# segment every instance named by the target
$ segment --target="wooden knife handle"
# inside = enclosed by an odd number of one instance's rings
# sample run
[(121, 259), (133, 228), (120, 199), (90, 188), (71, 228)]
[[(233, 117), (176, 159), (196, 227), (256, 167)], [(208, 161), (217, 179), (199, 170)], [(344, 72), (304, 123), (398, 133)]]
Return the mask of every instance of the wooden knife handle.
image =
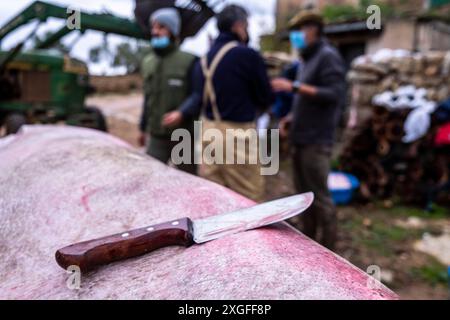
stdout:
[(62, 268), (66, 269), (70, 266), (78, 266), (82, 272), (90, 271), (96, 267), (101, 265), (142, 255), (157, 249), (164, 247), (177, 245), (189, 247), (194, 243), (193, 236), (192, 221), (188, 218), (184, 218), (178, 220), (122, 233), (94, 240), (79, 243), (68, 246), (57, 251), (55, 255), (56, 261)]

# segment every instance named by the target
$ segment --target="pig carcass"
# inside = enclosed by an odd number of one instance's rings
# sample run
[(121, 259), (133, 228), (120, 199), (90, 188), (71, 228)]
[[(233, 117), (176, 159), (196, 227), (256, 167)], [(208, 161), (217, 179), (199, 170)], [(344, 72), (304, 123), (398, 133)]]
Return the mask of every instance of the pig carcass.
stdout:
[(242, 233), (188, 248), (170, 247), (136, 258), (112, 264), (81, 276), (78, 288), (73, 275), (57, 266), (54, 256), (56, 250), (69, 244), (184, 217), (199, 218), (222, 213), (254, 205), (251, 201), (221, 186), (175, 170), (139, 152), (117, 138), (93, 130), (70, 127), (46, 126), (25, 126), (19, 134), (0, 139), (0, 299), (334, 299), (396, 299), (397, 295), (348, 262), (317, 244), (284, 223)]

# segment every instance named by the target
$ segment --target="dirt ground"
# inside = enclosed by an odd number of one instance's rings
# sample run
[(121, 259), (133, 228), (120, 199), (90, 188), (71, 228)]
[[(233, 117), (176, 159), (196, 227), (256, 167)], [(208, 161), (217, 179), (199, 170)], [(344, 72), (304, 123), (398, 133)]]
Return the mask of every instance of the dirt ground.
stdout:
[(143, 100), (143, 95), (138, 92), (125, 95), (113, 94), (91, 96), (87, 101), (87, 105), (97, 107), (101, 109), (107, 119), (108, 129), (110, 133), (121, 138), (134, 146), (138, 146), (137, 142), (139, 134), (139, 123), (142, 110)]
[[(416, 250), (415, 246), (428, 234), (436, 236), (450, 235), (450, 208), (439, 208), (433, 213), (425, 213), (422, 209), (403, 206), (400, 202), (393, 201), (386, 202), (376, 201), (367, 205), (357, 204), (338, 207), (338, 216), (339, 226), (336, 253), (343, 257), (363, 270), (368, 270), (369, 266), (378, 266), (381, 271), (381, 279), (383, 283), (400, 295), (401, 299), (450, 299), (450, 294), (448, 285), (447, 264), (439, 261), (433, 256)], [(266, 190), (267, 201), (296, 193), (291, 178), (291, 164), (289, 159), (285, 159), (282, 163), (279, 174), (268, 178)], [(297, 218), (288, 222), (301, 230), (301, 220)], [(449, 248), (450, 243), (446, 243), (445, 250)]]
[[(336, 252), (363, 270), (367, 270), (369, 266), (378, 266), (381, 271), (381, 280), (404, 299), (450, 299), (447, 267), (450, 263), (444, 262), (429, 254), (417, 250), (418, 243), (425, 240), (426, 236), (437, 237), (450, 235), (450, 208), (439, 208), (433, 213), (425, 213), (419, 208), (404, 207), (400, 201), (393, 200), (388, 202), (375, 201), (369, 204), (363, 205), (354, 204), (350, 206), (339, 207), (338, 213), (339, 225), (339, 232)], [(106, 115), (110, 133), (119, 137), (137, 147), (138, 125), (143, 101), (141, 93), (132, 93), (127, 95), (110, 95), (94, 96), (89, 99), (88, 105), (98, 106)], [(270, 200), (295, 193), (291, 178), (290, 159), (283, 159), (278, 175), (269, 177), (267, 182), (266, 199)], [(294, 226), (301, 228), (301, 222), (297, 220), (291, 220)]]

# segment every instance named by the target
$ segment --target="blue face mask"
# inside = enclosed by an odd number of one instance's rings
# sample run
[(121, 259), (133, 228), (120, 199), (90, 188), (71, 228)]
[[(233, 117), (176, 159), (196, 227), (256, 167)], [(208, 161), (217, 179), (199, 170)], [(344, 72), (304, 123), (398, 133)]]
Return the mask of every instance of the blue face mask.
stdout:
[(300, 31), (293, 31), (291, 32), (290, 33), (290, 41), (292, 46), (297, 49), (301, 49), (299, 50), (306, 48), (307, 44), (306, 43), (305, 36), (304, 32)]
[(170, 41), (169, 37), (165, 36), (161, 37), (152, 37), (151, 42), (152, 47), (156, 49), (162, 49), (166, 48), (170, 45)]

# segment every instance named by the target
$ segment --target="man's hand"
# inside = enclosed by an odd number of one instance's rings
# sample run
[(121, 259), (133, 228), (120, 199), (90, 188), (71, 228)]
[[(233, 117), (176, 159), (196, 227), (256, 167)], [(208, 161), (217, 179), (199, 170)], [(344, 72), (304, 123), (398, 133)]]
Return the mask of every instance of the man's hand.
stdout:
[(140, 134), (138, 138), (138, 144), (140, 147), (144, 147), (146, 144), (147, 137), (146, 133), (142, 132), (140, 132)]
[(271, 81), (271, 83), (272, 87), (275, 92), (292, 92), (293, 88), (293, 82), (284, 78), (276, 78)]
[[(293, 92), (293, 82), (283, 78), (277, 78), (272, 80), (271, 85), (272, 83), (272, 87), (275, 92)], [(313, 97), (317, 95), (318, 89), (314, 86), (309, 85), (302, 83), (298, 89), (298, 93), (302, 95), (309, 96)]]
[(169, 113), (168, 113), (163, 116), (162, 125), (162, 126), (170, 128), (173, 128), (179, 126), (183, 120), (183, 114), (179, 111), (174, 111)]
[(290, 113), (289, 115), (281, 119), (279, 125), (280, 133), (280, 137), (282, 138), (286, 138), (289, 136), (290, 126), (292, 122), (292, 116)]

